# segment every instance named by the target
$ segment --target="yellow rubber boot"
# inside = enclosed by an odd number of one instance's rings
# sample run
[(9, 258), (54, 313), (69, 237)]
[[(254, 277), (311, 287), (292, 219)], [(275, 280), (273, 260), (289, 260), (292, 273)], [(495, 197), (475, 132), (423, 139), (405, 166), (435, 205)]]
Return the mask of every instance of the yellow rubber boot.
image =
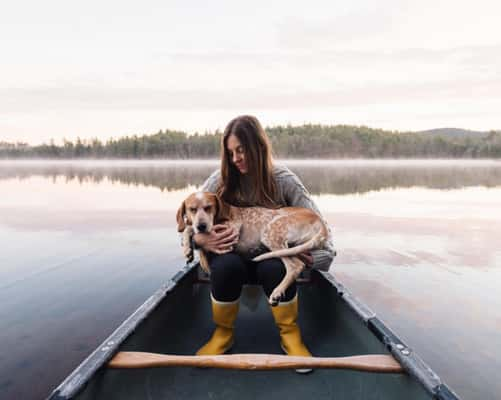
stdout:
[(212, 336), (208, 342), (197, 351), (196, 355), (218, 355), (223, 354), (232, 347), (234, 339), (234, 324), (239, 308), (239, 298), (233, 302), (221, 302), (214, 299), (211, 294), (213, 320), (216, 326)]
[[(290, 302), (280, 303), (277, 306), (271, 307), (272, 313), (279, 330), (281, 339), (281, 347), (287, 355), (294, 356), (300, 356), (311, 357), (311, 354), (302, 341), (300, 330), (297, 324), (298, 310), (298, 305), (297, 294)], [(310, 369), (297, 369), (296, 372), (301, 373), (307, 373), (313, 371)]]

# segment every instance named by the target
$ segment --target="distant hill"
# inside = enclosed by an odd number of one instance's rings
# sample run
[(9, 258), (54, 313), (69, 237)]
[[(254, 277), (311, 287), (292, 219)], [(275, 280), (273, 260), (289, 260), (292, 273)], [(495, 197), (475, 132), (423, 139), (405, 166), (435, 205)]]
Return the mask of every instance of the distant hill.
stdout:
[(416, 132), (416, 133), (433, 135), (451, 138), (466, 138), (464, 137), (479, 138), (486, 137), (490, 132), (467, 130), (468, 129), (450, 128), (437, 128), (439, 129), (434, 129)]

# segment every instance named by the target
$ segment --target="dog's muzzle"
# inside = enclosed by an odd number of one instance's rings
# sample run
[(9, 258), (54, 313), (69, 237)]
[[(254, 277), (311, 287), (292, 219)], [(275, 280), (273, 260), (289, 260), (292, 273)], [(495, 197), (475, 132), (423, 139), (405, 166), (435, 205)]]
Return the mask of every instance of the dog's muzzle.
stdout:
[(201, 223), (197, 225), (197, 229), (199, 233), (205, 233), (207, 230), (207, 224), (205, 223)]

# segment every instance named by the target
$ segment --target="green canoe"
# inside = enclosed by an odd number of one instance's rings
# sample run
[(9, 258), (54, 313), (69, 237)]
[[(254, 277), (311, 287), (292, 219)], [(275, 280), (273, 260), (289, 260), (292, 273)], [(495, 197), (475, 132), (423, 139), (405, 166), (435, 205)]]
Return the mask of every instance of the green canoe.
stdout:
[[(195, 262), (184, 267), (163, 287), (155, 293), (85, 360), (54, 390), (48, 399), (175, 399), (179, 398), (244, 399), (266, 398), (283, 400), (301, 398), (324, 399), (444, 399), (458, 398), (423, 361), (420, 357), (383, 324), (374, 313), (354, 297), (329, 273), (313, 271), (305, 277), (307, 282), (299, 285), (300, 325), (305, 343), (316, 357), (341, 357), (358, 355), (381, 354), (392, 355), (404, 369), (403, 373), (362, 372), (349, 369), (316, 369), (312, 374), (300, 375), (291, 370), (243, 370), (211, 368), (176, 367), (128, 369), (113, 369), (108, 367), (109, 360), (119, 352), (145, 352), (178, 355), (192, 355), (209, 337), (213, 328), (209, 300), (210, 286)], [(266, 299), (262, 294), (252, 307), (241, 306), (236, 323), (233, 353), (281, 354), (279, 335), (272, 318)]]

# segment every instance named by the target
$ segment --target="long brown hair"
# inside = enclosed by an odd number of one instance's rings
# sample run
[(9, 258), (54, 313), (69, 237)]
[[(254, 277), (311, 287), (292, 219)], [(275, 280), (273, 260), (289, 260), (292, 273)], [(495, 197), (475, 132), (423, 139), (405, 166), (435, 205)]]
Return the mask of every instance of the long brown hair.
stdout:
[[(261, 206), (269, 208), (275, 208), (279, 207), (277, 200), (277, 188), (273, 173), (273, 167), (272, 148), (270, 140), (256, 117), (247, 115), (243, 115), (235, 118), (229, 122), (225, 129), (221, 142), (221, 182), (217, 193), (225, 201), (233, 205), (242, 206)], [(249, 183), (253, 189), (254, 198), (250, 201), (242, 202), (241, 174), (232, 162), (227, 147), (227, 142), (230, 135), (234, 135), (240, 142), (243, 148), (248, 171), (246, 175), (250, 181)]]

